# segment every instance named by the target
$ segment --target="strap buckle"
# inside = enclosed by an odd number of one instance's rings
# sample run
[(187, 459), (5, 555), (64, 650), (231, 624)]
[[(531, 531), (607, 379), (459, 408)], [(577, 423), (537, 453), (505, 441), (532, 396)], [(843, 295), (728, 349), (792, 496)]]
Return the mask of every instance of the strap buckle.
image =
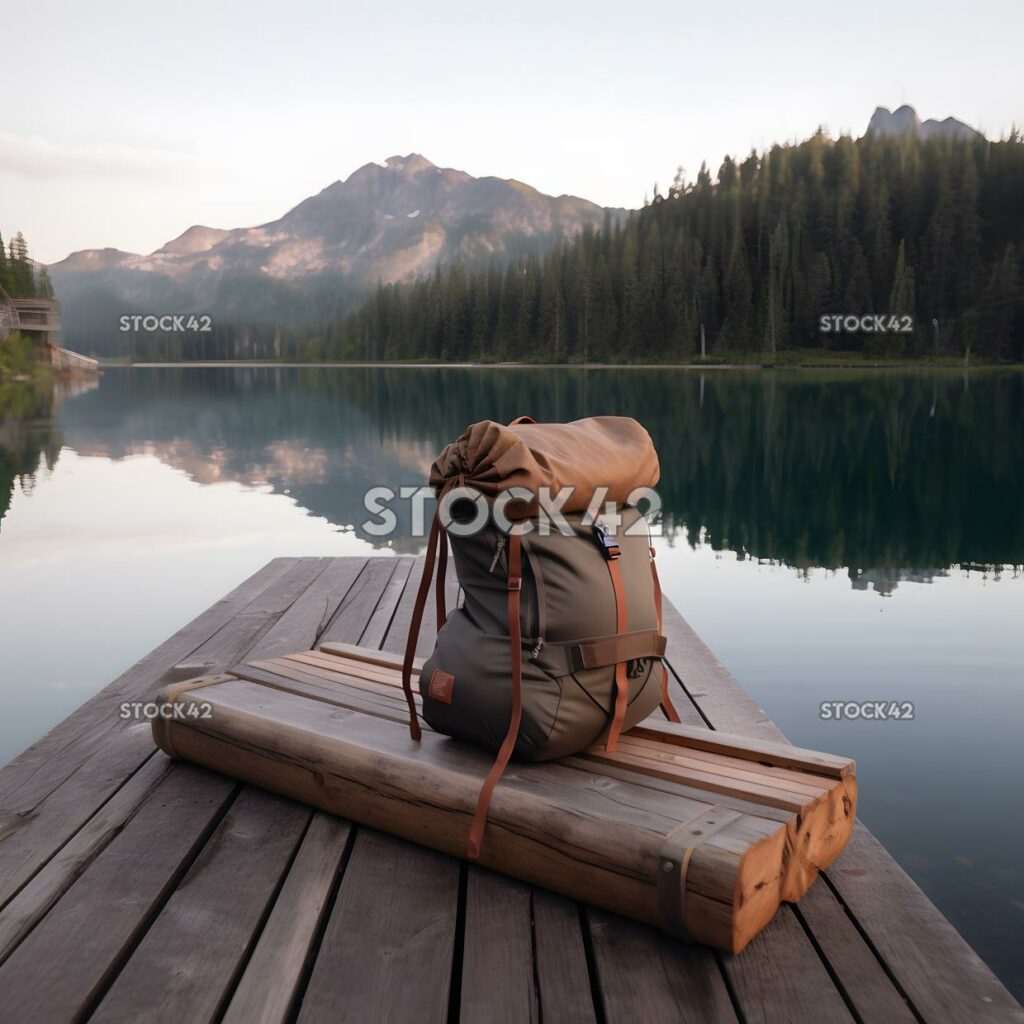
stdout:
[(522, 577), (518, 576), (508, 576), (507, 587), (508, 591), (513, 592), (521, 591), (522, 587)]
[(594, 523), (592, 528), (595, 541), (607, 560), (611, 560), (618, 559), (621, 554), (621, 548), (616, 537), (611, 535), (606, 525), (599, 521)]

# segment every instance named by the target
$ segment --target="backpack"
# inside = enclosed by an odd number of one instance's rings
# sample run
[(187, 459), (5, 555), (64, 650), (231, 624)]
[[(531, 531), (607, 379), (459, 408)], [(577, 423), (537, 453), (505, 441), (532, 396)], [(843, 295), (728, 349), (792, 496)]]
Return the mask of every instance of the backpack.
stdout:
[[(489, 420), (475, 424), (442, 452), (431, 468), (430, 483), (438, 499), (403, 665), (403, 679), (413, 739), (420, 739), (420, 730), (411, 677), (420, 624), (436, 567), (437, 636), (434, 651), (424, 664), (418, 682), (423, 717), (433, 730), (498, 751), (483, 785), (469, 836), (468, 859), (478, 859), (491, 795), (511, 757), (537, 761), (569, 756), (601, 741), (613, 751), (621, 734), (662, 706), (670, 720), (679, 721), (668, 695), (661, 594), (646, 522), (632, 497), (638, 488), (650, 488), (659, 478), (658, 460), (649, 435), (637, 421), (623, 417), (595, 417), (566, 424), (541, 424), (523, 416), (506, 426)], [(470, 511), (453, 512), (447, 530), (442, 523), (442, 499), (459, 487), (480, 494), (473, 514), (482, 525), (464, 533)], [(563, 487), (574, 488), (562, 505), (562, 529), (541, 530), (541, 488), (554, 495)], [(449, 544), (463, 596), (463, 606), (446, 612), (444, 586)], [(496, 521), (497, 504), (502, 503), (506, 522)], [(595, 491), (604, 514), (594, 516)], [(516, 487), (508, 501), (500, 496)]]

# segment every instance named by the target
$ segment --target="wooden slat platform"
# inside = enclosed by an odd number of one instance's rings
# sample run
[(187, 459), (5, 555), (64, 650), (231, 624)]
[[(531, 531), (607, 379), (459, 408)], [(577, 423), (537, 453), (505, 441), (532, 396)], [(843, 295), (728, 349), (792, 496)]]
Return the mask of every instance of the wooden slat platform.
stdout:
[[(796, 907), (786, 905), (742, 954), (733, 957), (675, 941), (648, 928), (169, 759), (152, 747), (149, 724), (119, 718), (121, 702), (150, 699), (167, 683), (336, 641), (401, 651), (421, 566), (414, 558), (277, 559), (195, 619), (0, 772), (0, 1019), (13, 1022), (114, 1021), (387, 1021), (707, 1021), (1024, 1022), (1024, 1010), (864, 827), (857, 825), (848, 848)], [(687, 723), (785, 743), (779, 730), (718, 662), (670, 605), (665, 614), (675, 701)], [(428, 610), (419, 653), (428, 654), (434, 633)]]

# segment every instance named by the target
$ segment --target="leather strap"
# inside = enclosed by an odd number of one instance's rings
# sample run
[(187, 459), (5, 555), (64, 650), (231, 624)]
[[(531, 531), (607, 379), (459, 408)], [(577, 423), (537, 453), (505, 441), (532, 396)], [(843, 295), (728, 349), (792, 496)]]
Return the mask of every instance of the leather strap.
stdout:
[(513, 426), (523, 424), (536, 424), (537, 422), (534, 418), (528, 415), (521, 415), (510, 421), (509, 426)]
[(508, 556), (508, 623), (511, 653), (512, 685), (512, 707), (508, 730), (494, 762), (481, 788), (469, 836), (467, 857), (474, 861), (479, 859), (490, 801), (495, 787), (509, 762), (517, 740), (521, 722), (522, 702), (522, 645), (520, 615), (520, 599), (522, 583), (522, 536), (516, 532), (509, 535)]
[[(613, 716), (606, 742), (606, 751), (616, 750), (628, 705), (629, 686), (626, 661), (618, 661), (615, 666), (615, 700)], [(625, 590), (617, 556), (606, 559), (613, 587), (616, 607), (616, 630), (618, 634), (625, 634), (628, 629), (628, 615)]]
[[(224, 674), (213, 675), (189, 679), (169, 686), (159, 695), (161, 704), (173, 704), (181, 694), (186, 692), (220, 683), (236, 680), (236, 676)], [(157, 725), (157, 729), (162, 740), (161, 746), (169, 756), (177, 758), (178, 754), (173, 740), (170, 726), (174, 720), (160, 717), (153, 720)]]
[(659, 914), (664, 928), (676, 937), (689, 941), (690, 937), (686, 924), (687, 872), (694, 850), (709, 837), (742, 817), (742, 812), (714, 804), (695, 818), (681, 824), (667, 835), (659, 855), (656, 889)]
[(436, 578), (435, 583), (436, 627), (439, 632), (446, 622), (446, 605), (445, 594), (448, 553), (448, 540), (447, 531), (442, 528), (439, 532), (439, 546)]
[[(651, 558), (651, 566), (658, 633), (667, 647), (667, 641), (664, 636), (663, 621), (663, 597), (655, 561), (656, 555), (655, 549), (652, 545), (649, 549)], [(668, 720), (675, 723), (679, 723), (681, 719), (670, 697), (668, 687), (668, 665), (662, 661), (661, 707)], [(665, 650), (663, 646), (662, 656)]]
[(667, 641), (654, 629), (629, 632), (585, 640), (568, 646), (567, 651), (573, 671), (610, 665), (639, 658), (663, 657)]
[(440, 543), (441, 524), (439, 508), (432, 522), (427, 547), (422, 575), (412, 613), (402, 670), (402, 683), (410, 715), (409, 723), (411, 739), (418, 741), (422, 738), (411, 683), (411, 677), (420, 628), (433, 574), (436, 553)]

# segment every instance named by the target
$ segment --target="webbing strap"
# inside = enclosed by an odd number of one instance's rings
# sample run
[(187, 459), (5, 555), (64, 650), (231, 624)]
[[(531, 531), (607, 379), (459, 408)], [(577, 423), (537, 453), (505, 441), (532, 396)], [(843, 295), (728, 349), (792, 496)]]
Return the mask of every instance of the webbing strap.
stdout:
[[(626, 661), (618, 661), (615, 666), (615, 700), (613, 717), (606, 742), (606, 750), (612, 751), (616, 750), (628, 705), (629, 686)], [(615, 598), (616, 610), (616, 630), (618, 634), (625, 634), (628, 629), (628, 615), (625, 591), (617, 557), (610, 557), (607, 561)]]
[(427, 547), (422, 575), (411, 617), (402, 671), (402, 683), (409, 711), (409, 726), (412, 739), (418, 741), (422, 738), (411, 682), (411, 677), (420, 628), (431, 583), (437, 550), (440, 542), (439, 537), (442, 530), (439, 509), (432, 522)]
[[(664, 638), (663, 619), (663, 597), (655, 560), (656, 555), (655, 549), (652, 545), (649, 549), (651, 558), (651, 568), (656, 611), (657, 629), (659, 635)], [(667, 664), (663, 659), (662, 664), (661, 707), (669, 721), (679, 723), (681, 719), (670, 697), (668, 687), (668, 669)]]
[(481, 789), (470, 831), (467, 856), (474, 861), (479, 858), (489, 806), (493, 792), (510, 759), (517, 740), (521, 722), (522, 704), (522, 644), (520, 618), (520, 600), (522, 581), (522, 536), (516, 532), (509, 536), (508, 557), (508, 623), (511, 652), (512, 684), (512, 709), (507, 733)]

